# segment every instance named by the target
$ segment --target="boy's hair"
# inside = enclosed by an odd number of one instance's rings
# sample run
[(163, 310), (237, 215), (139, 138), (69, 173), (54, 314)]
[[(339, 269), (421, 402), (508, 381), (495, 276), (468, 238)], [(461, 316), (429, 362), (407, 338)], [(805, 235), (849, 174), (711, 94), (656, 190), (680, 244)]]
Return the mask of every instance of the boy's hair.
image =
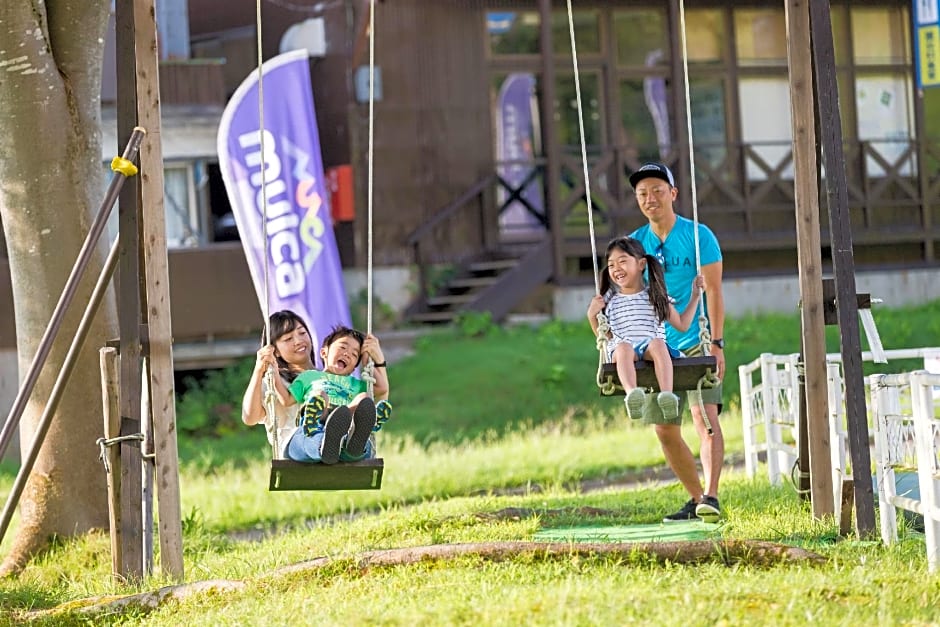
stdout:
[[(342, 325), (336, 325), (331, 330), (329, 334), (322, 340), (321, 348), (327, 348), (340, 339), (347, 337), (352, 338), (358, 342), (361, 348), (366, 336), (360, 331), (353, 328)], [(360, 354), (360, 362), (361, 360), (361, 352)]]
[[(642, 244), (636, 239), (629, 237), (619, 237), (609, 241), (604, 258), (608, 259), (614, 250), (620, 250), (637, 259), (647, 259), (647, 276), (646, 280), (649, 291), (649, 298), (659, 321), (662, 322), (668, 318), (671, 302), (666, 289), (663, 266), (655, 256), (646, 253)], [(613, 286), (606, 266), (600, 272), (600, 292), (603, 296)]]
[[(299, 315), (290, 310), (283, 310), (271, 314), (269, 318), (267, 328), (262, 331), (262, 344), (267, 338), (273, 346), (277, 340), (299, 327), (303, 327), (312, 338), (312, 336), (305, 322)], [(276, 359), (278, 364), (278, 370), (281, 377), (288, 381), (293, 381), (297, 374), (291, 370), (290, 366), (280, 355), (276, 355)]]

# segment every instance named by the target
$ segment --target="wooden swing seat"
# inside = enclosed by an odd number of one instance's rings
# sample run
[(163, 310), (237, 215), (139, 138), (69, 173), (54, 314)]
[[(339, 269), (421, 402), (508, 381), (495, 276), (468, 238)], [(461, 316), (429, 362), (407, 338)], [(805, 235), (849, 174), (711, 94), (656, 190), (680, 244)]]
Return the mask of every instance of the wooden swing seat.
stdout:
[(310, 490), (361, 490), (380, 489), (384, 468), (384, 461), (381, 457), (355, 462), (344, 462), (335, 464), (305, 463), (282, 459), (272, 459), (269, 487), (269, 491)]
[[(702, 377), (716, 371), (716, 359), (712, 356), (696, 356), (694, 357), (678, 358), (673, 360), (673, 390), (677, 392), (682, 391), (696, 390)], [(624, 395), (624, 391), (620, 383), (615, 363), (604, 363), (598, 383), (601, 389), (601, 396)], [(659, 387), (652, 362), (640, 361), (635, 363), (637, 378), (637, 387), (659, 392)], [(611, 382), (614, 386), (614, 391), (609, 394), (605, 394), (604, 390)], [(710, 387), (704, 383), (702, 387)]]

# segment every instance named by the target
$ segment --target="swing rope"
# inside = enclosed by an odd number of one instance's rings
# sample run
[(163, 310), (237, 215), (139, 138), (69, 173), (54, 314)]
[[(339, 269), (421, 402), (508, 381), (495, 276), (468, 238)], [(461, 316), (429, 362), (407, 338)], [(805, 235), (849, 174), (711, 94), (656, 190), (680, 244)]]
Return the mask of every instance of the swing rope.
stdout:
[[(268, 240), (268, 222), (267, 218), (268, 204), (266, 181), (266, 164), (263, 74), (262, 4), (262, 0), (256, 0), (256, 42), (258, 85), (259, 132), (260, 162), (260, 178), (262, 213), (262, 233), (266, 249)], [(279, 428), (276, 411), (276, 397), (275, 378), (277, 374), (274, 366), (268, 366), (263, 379), (263, 404), (266, 414), (266, 424), (270, 420), (269, 427), (272, 437), (273, 456), (277, 457), (279, 449)], [(269, 257), (266, 251), (263, 257), (263, 301), (264, 331), (263, 346), (271, 345), (270, 314), (270, 298), (268, 277), (269, 271)]]
[[(574, 25), (572, 1), (567, 0), (567, 13), (569, 36), (572, 55), (572, 62), (575, 84), (576, 106), (577, 110), (580, 146), (588, 219), (589, 235), (592, 254), (593, 274), (596, 294), (600, 294), (599, 268), (594, 221), (589, 168), (587, 156), (578, 58)], [(604, 349), (610, 328), (606, 315), (600, 311), (597, 315), (598, 322), (596, 343), (599, 353), (597, 382), (606, 396), (612, 394), (615, 386), (612, 382), (604, 382), (602, 374), (604, 363)]]
[[(368, 123), (367, 176), (367, 302), (367, 335), (372, 334), (373, 322), (373, 208), (374, 170), (374, 104), (375, 98), (374, 87), (375, 79), (375, 0), (370, 0), (369, 21), (369, 94)], [(374, 398), (374, 387), (375, 381), (373, 360), (369, 358), (363, 366), (361, 372), (363, 380), (367, 382), (367, 393), (370, 398)]]

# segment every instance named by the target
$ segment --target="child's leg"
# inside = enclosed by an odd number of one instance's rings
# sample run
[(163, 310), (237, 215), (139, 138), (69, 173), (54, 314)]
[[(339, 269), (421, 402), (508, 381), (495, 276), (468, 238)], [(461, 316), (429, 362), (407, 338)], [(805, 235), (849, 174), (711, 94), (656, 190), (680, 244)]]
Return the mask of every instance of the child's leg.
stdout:
[(666, 344), (664, 340), (656, 338), (649, 341), (644, 356), (645, 359), (653, 363), (656, 376), (660, 391), (666, 391), (671, 392), (673, 389), (673, 363)]
[(376, 424), (376, 406), (372, 399), (367, 396), (359, 401), (352, 416), (352, 433), (347, 439), (340, 458), (344, 461), (354, 461), (364, 458), (372, 431)]
[(355, 411), (359, 404), (362, 399), (370, 398), (368, 394), (363, 392), (359, 394), (355, 397), (352, 400), (348, 405), (351, 411), (355, 412)]
[(298, 429), (293, 434), (286, 448), (286, 457), (291, 460), (301, 462), (321, 462), (320, 449), (322, 445), (323, 435), (322, 431), (316, 433), (309, 437), (305, 436), (302, 429)]
[(613, 351), (613, 361), (616, 365), (619, 379), (624, 390), (628, 392), (636, 387), (636, 371), (634, 363), (636, 360), (636, 354), (631, 344), (627, 343), (619, 343)]
[(671, 421), (678, 419), (679, 405), (679, 397), (673, 393), (673, 364), (669, 349), (664, 340), (660, 339), (652, 339), (648, 344), (644, 357), (648, 360), (653, 362), (660, 390), (656, 400), (663, 414), (664, 419)]
[(620, 380), (625, 392), (625, 409), (628, 417), (632, 419), (638, 419), (642, 417), (646, 399), (644, 390), (637, 388), (635, 362), (638, 356), (632, 345), (627, 343), (621, 343), (616, 346), (613, 355), (613, 359), (616, 365)]

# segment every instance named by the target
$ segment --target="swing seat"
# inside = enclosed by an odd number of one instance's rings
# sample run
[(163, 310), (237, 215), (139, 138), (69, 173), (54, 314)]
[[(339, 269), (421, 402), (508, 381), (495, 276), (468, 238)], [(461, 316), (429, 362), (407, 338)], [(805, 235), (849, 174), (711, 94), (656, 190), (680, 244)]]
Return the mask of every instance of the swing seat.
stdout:
[[(701, 387), (705, 388), (711, 387), (708, 383), (709, 374), (716, 372), (716, 359), (712, 356), (697, 356), (695, 357), (678, 358), (673, 360), (673, 390), (677, 392), (684, 391), (697, 390), (700, 380), (704, 377), (708, 377)], [(602, 396), (624, 395), (624, 391), (620, 383), (615, 363), (604, 363), (598, 383)], [(635, 363), (637, 379), (637, 387), (658, 392), (659, 388), (652, 362), (640, 361)], [(614, 387), (613, 392), (606, 394), (603, 389), (609, 388), (612, 383)]]
[(380, 489), (384, 468), (384, 461), (381, 457), (355, 462), (347, 462), (334, 464), (306, 463), (283, 459), (272, 459), (269, 487), (269, 491), (310, 490), (361, 490)]

